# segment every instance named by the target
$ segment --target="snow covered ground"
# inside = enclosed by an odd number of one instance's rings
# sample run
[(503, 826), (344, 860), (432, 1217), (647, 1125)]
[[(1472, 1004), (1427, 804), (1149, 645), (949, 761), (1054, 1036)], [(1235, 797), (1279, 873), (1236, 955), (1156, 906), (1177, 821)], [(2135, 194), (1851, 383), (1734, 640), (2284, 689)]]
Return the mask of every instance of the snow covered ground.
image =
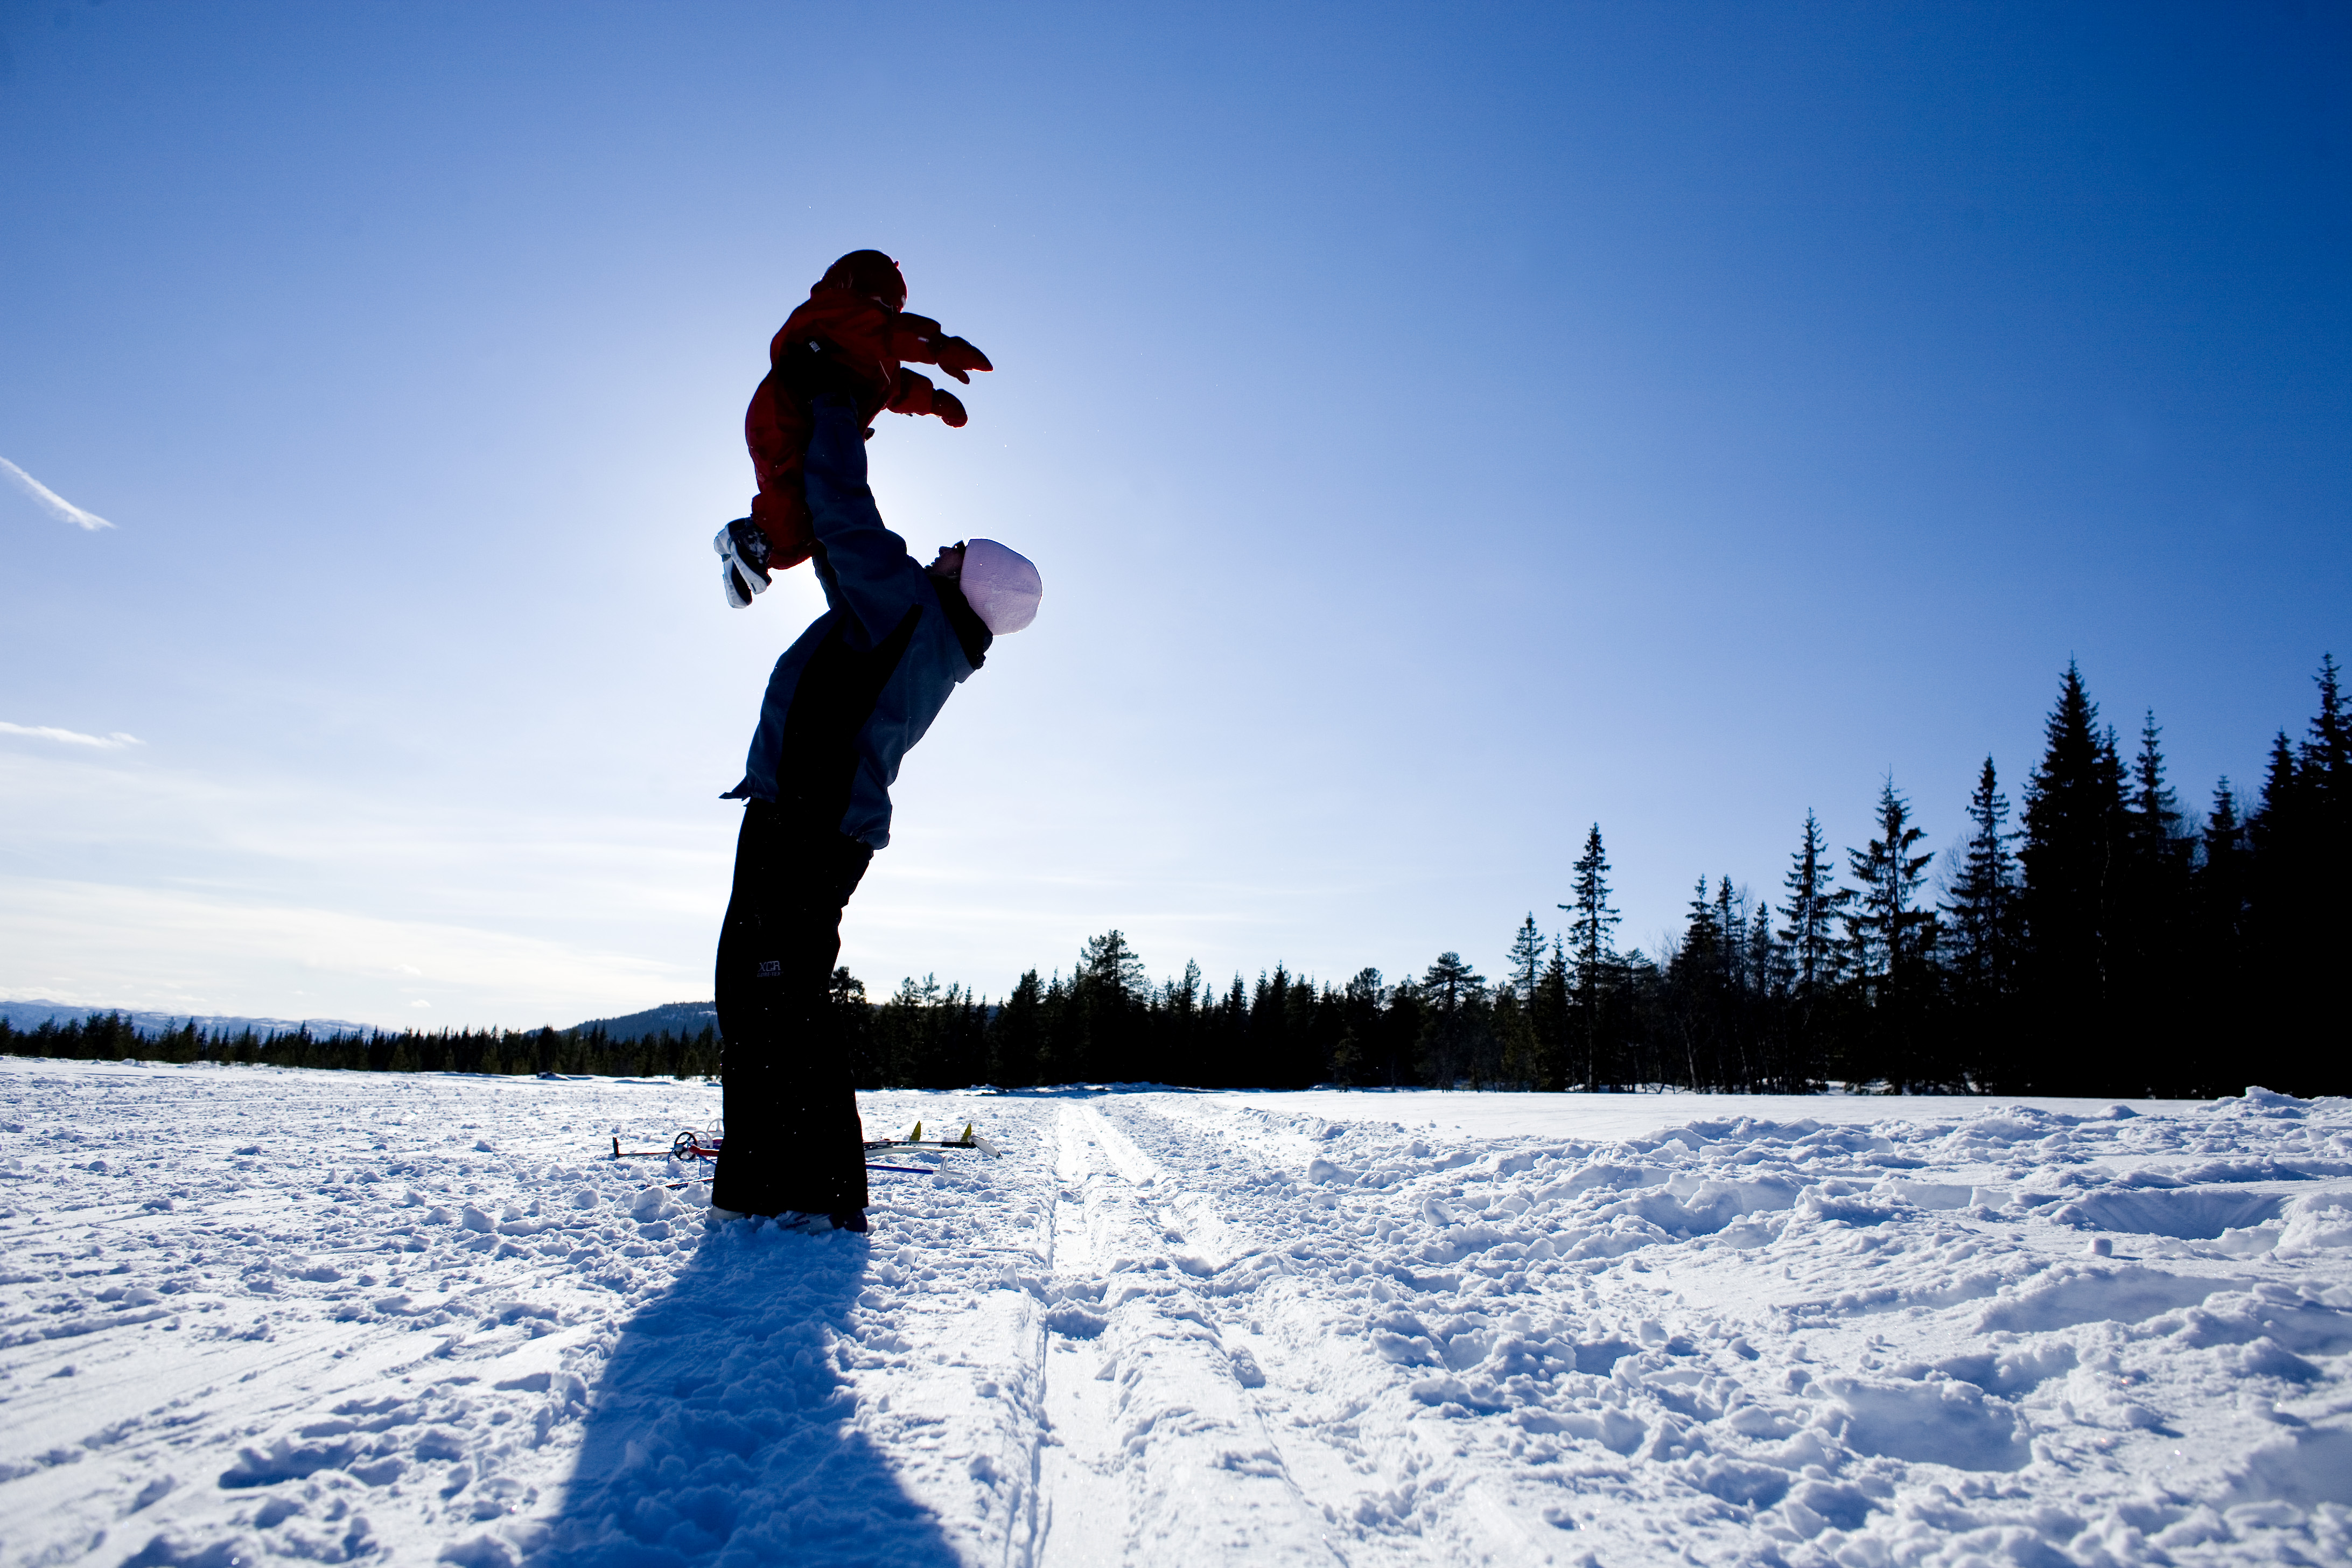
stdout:
[(662, 1081), (556, 1081), (0, 1060), (0, 1564), (231, 1565), (280, 1558), (463, 1564), (1087, 1563), (2217, 1563), (2352, 1561), (2352, 1104), (2255, 1095), (2210, 1106), (1463, 1095), (875, 1094), (868, 1129), (977, 1121), (1007, 1152), (933, 1159), (936, 1176), (879, 1175), (870, 1237), (705, 1229), (690, 1172), (597, 1157), (714, 1118), (716, 1089)]

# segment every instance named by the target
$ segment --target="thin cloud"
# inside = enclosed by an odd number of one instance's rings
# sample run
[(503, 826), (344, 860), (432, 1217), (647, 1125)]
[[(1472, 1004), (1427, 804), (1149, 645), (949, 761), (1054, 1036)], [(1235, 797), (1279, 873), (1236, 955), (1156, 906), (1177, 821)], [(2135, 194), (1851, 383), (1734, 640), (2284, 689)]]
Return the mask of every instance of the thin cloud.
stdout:
[(0, 468), (37, 503), (61, 520), (87, 531), (95, 531), (114, 528), (114, 524), (66, 500), (9, 460), (0, 457)]
[(50, 726), (26, 726), (0, 721), (0, 733), (44, 739), (64, 743), (111, 750), (143, 744), (137, 737), (124, 732), (113, 732), (103, 737)]

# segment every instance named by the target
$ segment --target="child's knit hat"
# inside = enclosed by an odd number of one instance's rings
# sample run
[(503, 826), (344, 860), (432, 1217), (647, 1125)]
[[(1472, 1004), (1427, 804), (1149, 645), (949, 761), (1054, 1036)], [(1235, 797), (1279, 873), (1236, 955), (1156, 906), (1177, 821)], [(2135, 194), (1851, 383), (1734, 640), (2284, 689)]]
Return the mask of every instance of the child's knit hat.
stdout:
[(1003, 636), (1024, 629), (1034, 620), (1042, 594), (1042, 582), (1036, 568), (1027, 558), (993, 540), (971, 539), (967, 543), (959, 582), (966, 601), (992, 635)]

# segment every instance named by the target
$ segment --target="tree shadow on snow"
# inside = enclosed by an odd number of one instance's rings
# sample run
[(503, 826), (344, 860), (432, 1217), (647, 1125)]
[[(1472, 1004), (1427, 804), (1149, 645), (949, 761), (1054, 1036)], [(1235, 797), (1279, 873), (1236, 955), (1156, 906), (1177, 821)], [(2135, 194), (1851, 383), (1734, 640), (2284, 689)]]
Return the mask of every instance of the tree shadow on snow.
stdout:
[(738, 1568), (783, 1563), (824, 1565), (956, 1560), (930, 1514), (905, 1493), (887, 1457), (854, 1426), (855, 1398), (827, 1351), (830, 1341), (852, 1332), (847, 1315), (865, 1281), (869, 1251), (865, 1238), (840, 1233), (816, 1237), (750, 1230), (739, 1222), (706, 1238), (667, 1293), (628, 1321), (591, 1402), (583, 1445), (562, 1508), (531, 1560), (545, 1568)]

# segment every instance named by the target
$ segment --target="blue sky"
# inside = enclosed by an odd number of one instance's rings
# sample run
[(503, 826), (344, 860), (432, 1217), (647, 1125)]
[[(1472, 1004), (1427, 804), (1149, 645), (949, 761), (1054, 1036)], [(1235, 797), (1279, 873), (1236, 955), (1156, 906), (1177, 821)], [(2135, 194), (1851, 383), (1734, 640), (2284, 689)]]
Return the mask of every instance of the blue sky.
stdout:
[(963, 431), (887, 416), (870, 450), (884, 514), (918, 546), (986, 534), (1040, 563), (1045, 609), (951, 704), (901, 776), (897, 834), (850, 910), (844, 959), (877, 991), (926, 971), (993, 994), (1118, 925), (1156, 971), (1413, 972), (1454, 948), (1492, 973), (1524, 913), (1551, 927), (1587, 824), (1610, 844), (1629, 942), (1654, 947), (1701, 873), (1774, 893), (1807, 808), (1852, 845), (1889, 769), (1942, 847), (1988, 752), (2016, 793), (2068, 658), (2126, 734), (2155, 708), (2184, 797), (2257, 776), (2271, 732), (2305, 722), (2320, 654), (2352, 657), (2351, 25), (2327, 6), (1694, 5), (1081, 7), (43, 4), (0, 5), (0, 457), (108, 527), (89, 529), (0, 476), (0, 995), (396, 1023), (556, 1025), (708, 992), (742, 755), (768, 668), (819, 603), (804, 570), (744, 613), (722, 606), (708, 538), (749, 496), (740, 419), (772, 331), (835, 255), (874, 245), (903, 261), (917, 309), (989, 352)]

